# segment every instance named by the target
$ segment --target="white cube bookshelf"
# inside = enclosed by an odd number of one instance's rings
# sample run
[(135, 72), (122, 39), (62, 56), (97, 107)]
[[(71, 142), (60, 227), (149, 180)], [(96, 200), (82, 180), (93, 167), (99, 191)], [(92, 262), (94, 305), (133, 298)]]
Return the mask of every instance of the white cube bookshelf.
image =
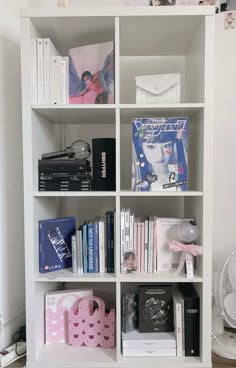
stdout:
[[(83, 6), (70, 8), (33, 8), (22, 10), (21, 15), (22, 84), (25, 226), (26, 290), (28, 368), (83, 368), (142, 367), (209, 368), (211, 364), (211, 228), (212, 181), (211, 177), (212, 161), (212, 114), (214, 47), (214, 7), (148, 7), (98, 6), (90, 7)], [(120, 224), (119, 215), (121, 207), (131, 207), (140, 216), (148, 213), (160, 216), (196, 218), (200, 231), (199, 242), (203, 243), (203, 256), (198, 260), (193, 282), (201, 298), (200, 345), (201, 357), (151, 358), (126, 358), (122, 356), (120, 339), (121, 333), (121, 292), (134, 289), (138, 284), (190, 282), (183, 276), (174, 277), (172, 273), (160, 272), (154, 274), (126, 275), (120, 274)], [(111, 105), (35, 105), (32, 91), (36, 86), (31, 73), (33, 61), (31, 47), (33, 40), (38, 37), (49, 37), (61, 54), (67, 56), (69, 48), (95, 43), (115, 41), (115, 103)], [(116, 207), (115, 274), (91, 274), (75, 275), (69, 269), (45, 275), (38, 273), (38, 220), (63, 216), (75, 216), (79, 222), (100, 215)], [(131, 192), (131, 129), (133, 117), (157, 117), (161, 116), (186, 116), (190, 118), (189, 157), (189, 190), (185, 192)], [(44, 292), (60, 289), (62, 285), (67, 288), (92, 287), (96, 295), (103, 297), (109, 306), (116, 307), (116, 345), (114, 349), (74, 348), (64, 344), (44, 345)], [(70, 144), (76, 139), (84, 139), (90, 142), (93, 137), (116, 137), (116, 192), (38, 192), (38, 178), (37, 165), (42, 153), (53, 151)], [(182, 77), (182, 98), (180, 104), (144, 105), (135, 105), (135, 75), (163, 73), (180, 72)]]

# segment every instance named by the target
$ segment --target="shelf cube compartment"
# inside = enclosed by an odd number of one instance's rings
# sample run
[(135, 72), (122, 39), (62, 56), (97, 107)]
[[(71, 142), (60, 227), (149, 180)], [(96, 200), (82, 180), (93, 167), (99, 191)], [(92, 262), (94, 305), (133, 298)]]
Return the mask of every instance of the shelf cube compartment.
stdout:
[[(204, 46), (205, 28), (204, 17), (200, 16), (189, 16), (188, 18), (181, 16), (150, 17), (141, 16), (143, 17), (123, 18), (120, 21), (120, 98), (122, 104), (130, 104), (136, 102), (136, 88), (135, 77), (138, 76), (177, 73), (181, 74), (181, 102), (204, 102), (204, 59), (205, 55)], [(152, 96), (160, 92), (160, 86), (151, 89)], [(145, 89), (146, 93), (151, 92)]]

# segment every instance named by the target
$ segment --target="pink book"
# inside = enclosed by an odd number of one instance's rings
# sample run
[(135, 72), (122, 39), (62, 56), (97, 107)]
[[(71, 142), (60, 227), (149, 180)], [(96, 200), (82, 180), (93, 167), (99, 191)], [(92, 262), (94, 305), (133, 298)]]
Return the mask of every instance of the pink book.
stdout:
[(139, 217), (137, 220), (137, 273), (140, 273), (141, 264), (140, 260), (141, 261), (141, 231), (141, 220)]
[(114, 79), (115, 75), (114, 60), (114, 42), (99, 43), (101, 44), (88, 45), (75, 48), (69, 50), (69, 104), (114, 104)]
[(154, 220), (153, 235), (153, 272), (155, 273), (157, 270), (157, 218), (158, 217), (154, 216)]
[(61, 291), (49, 292), (45, 294), (45, 325), (46, 329), (45, 334), (45, 344), (63, 343), (69, 341), (68, 330), (68, 311), (72, 308), (77, 313), (77, 308), (78, 302), (84, 298), (89, 297), (93, 297), (93, 293), (92, 289), (76, 290), (65, 290)]
[(135, 266), (136, 270), (135, 271), (137, 272), (138, 255), (137, 238), (137, 218), (134, 218), (133, 231), (133, 249), (135, 256)]
[(145, 261), (144, 252), (144, 240), (145, 232), (144, 230), (145, 226), (144, 222), (141, 222), (141, 244), (140, 261), (141, 269), (141, 273), (144, 273), (144, 259)]

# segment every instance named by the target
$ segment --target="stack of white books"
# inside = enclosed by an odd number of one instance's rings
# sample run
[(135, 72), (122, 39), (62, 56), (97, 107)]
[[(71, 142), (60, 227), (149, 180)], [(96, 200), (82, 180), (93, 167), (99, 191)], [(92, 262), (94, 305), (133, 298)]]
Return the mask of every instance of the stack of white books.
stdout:
[(33, 40), (33, 72), (34, 78), (32, 78), (32, 103), (39, 104), (67, 104), (69, 101), (69, 58), (61, 56), (52, 42), (49, 38), (38, 38)]
[(122, 333), (122, 344), (123, 356), (164, 356), (169, 357), (176, 356), (176, 338), (174, 332), (146, 333), (141, 333), (136, 330), (125, 333)]

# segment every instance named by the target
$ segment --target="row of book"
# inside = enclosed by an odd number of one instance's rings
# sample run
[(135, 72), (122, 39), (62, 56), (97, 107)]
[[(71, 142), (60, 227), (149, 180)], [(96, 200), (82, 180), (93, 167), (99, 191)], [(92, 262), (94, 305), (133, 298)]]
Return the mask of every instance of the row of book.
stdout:
[(114, 221), (115, 211), (107, 211), (104, 217), (97, 217), (93, 220), (86, 221), (76, 229), (76, 221), (74, 217), (70, 217), (40, 220), (39, 223), (39, 272), (46, 273), (60, 270), (72, 267), (72, 271), (78, 273), (94, 273), (103, 272), (114, 273), (114, 246), (115, 232)]
[(52, 42), (49, 38), (38, 38), (33, 40), (34, 44), (35, 69), (34, 71), (35, 75), (34, 82), (37, 81), (33, 89), (35, 91), (34, 96), (34, 100), (38, 104), (67, 104), (69, 101), (69, 57), (63, 57), (59, 55), (59, 53)]
[(122, 347), (124, 356), (199, 356), (200, 352), (200, 345), (199, 341), (200, 331), (200, 299), (192, 284), (180, 284), (176, 287), (169, 285), (158, 285), (144, 286), (146, 285), (139, 286), (138, 293), (122, 294)]
[(34, 56), (33, 71), (34, 75), (32, 88), (33, 92), (33, 102), (39, 104), (66, 104), (70, 103), (87, 104), (93, 103), (100, 104), (114, 103), (114, 77), (115, 73), (114, 62), (114, 42), (108, 42), (92, 45), (87, 45), (70, 49), (67, 56), (61, 56), (51, 40), (48, 38), (37, 38), (33, 40), (33, 58)]
[(177, 268), (179, 261), (179, 254), (169, 251), (169, 242), (178, 239), (177, 233), (177, 229), (180, 224), (191, 220), (193, 219), (166, 218), (162, 218), (155, 216), (136, 217), (133, 211), (129, 208), (122, 208), (120, 217), (121, 221), (120, 228), (121, 232), (121, 273), (154, 273), (158, 271), (171, 271)]
[(72, 236), (72, 271), (75, 273), (102, 273), (106, 272), (110, 273), (114, 273), (114, 211), (107, 211), (104, 217), (97, 217), (93, 220), (87, 221), (77, 229), (75, 233)]

